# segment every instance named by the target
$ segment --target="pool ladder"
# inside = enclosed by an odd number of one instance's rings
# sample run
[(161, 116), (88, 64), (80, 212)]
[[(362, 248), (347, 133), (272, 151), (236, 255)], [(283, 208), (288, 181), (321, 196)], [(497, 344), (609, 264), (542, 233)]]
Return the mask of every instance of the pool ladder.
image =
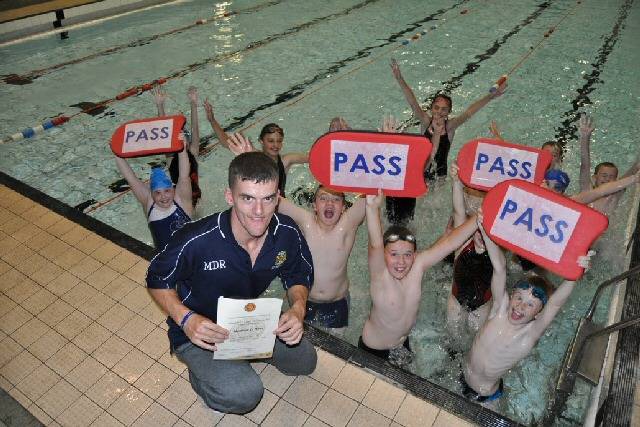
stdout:
[(604, 289), (640, 274), (640, 264), (629, 270), (600, 284), (596, 291), (586, 315), (581, 319), (576, 333), (565, 355), (561, 372), (555, 387), (555, 392), (551, 399), (547, 412), (540, 425), (547, 427), (553, 425), (560, 417), (565, 421), (573, 421), (561, 416), (566, 407), (566, 401), (573, 390), (577, 378), (581, 378), (593, 386), (597, 386), (604, 361), (609, 334), (630, 326), (640, 323), (640, 315), (623, 320), (606, 327), (594, 323), (592, 319), (599, 299)]

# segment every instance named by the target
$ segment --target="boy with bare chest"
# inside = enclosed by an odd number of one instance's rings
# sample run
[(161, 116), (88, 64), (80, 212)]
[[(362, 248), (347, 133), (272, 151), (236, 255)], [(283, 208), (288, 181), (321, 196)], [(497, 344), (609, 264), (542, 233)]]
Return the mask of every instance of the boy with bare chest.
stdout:
[(399, 226), (392, 226), (383, 235), (380, 218), (380, 208), (383, 198), (380, 191), (377, 196), (367, 196), (366, 214), (369, 239), (368, 259), (371, 285), (370, 289), (372, 304), (370, 315), (365, 324), (358, 346), (373, 354), (386, 359), (396, 366), (405, 367), (411, 363), (413, 356), (409, 346), (408, 336), (416, 321), (421, 298), (421, 285), (423, 273), (465, 242), (477, 229), (476, 216), (472, 217), (445, 237), (441, 238), (431, 247), (416, 253), (416, 238), (406, 228)]
[[(488, 402), (498, 399), (503, 393), (503, 382), (501, 378), (511, 368), (528, 355), (569, 297), (575, 285), (574, 281), (564, 281), (553, 293), (552, 286), (545, 279), (536, 276), (525, 279), (517, 283), (511, 295), (506, 292), (506, 273), (493, 275), (492, 285), (493, 302), (488, 319), (476, 335), (471, 349), (464, 361), (462, 382), (464, 395), (479, 402)], [(484, 229), (480, 227), (488, 251), (492, 262), (497, 269), (504, 272), (505, 259), (501, 249), (486, 235)], [(579, 257), (578, 264), (585, 269), (589, 266), (591, 251), (587, 256)]]

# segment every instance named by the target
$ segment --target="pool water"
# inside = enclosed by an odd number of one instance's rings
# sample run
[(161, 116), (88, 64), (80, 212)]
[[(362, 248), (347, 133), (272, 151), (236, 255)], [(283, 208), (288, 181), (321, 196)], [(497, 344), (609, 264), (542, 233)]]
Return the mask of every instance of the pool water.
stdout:
[[(613, 159), (623, 171), (631, 165), (637, 154), (640, 77), (631, 71), (640, 65), (637, 43), (640, 8), (631, 1), (533, 1), (489, 2), (481, 0), (455, 1), (330, 0), (311, 4), (303, 0), (210, 2), (184, 1), (70, 30), (67, 41), (51, 36), (0, 46), (0, 75), (31, 76), (31, 84), (0, 84), (5, 108), (0, 111), (0, 136), (4, 137), (58, 115), (78, 112), (77, 104), (107, 100), (129, 88), (167, 76), (167, 113), (188, 112), (187, 88), (196, 85), (201, 99), (209, 98), (222, 125), (243, 130), (255, 143), (262, 125), (274, 121), (285, 129), (285, 151), (307, 151), (315, 139), (327, 131), (330, 118), (341, 115), (356, 129), (376, 129), (385, 113), (411, 124), (411, 111), (390, 72), (389, 59), (397, 58), (405, 78), (421, 101), (444, 88), (452, 92), (454, 116), (486, 92), (493, 82), (529, 53), (529, 57), (512, 74), (506, 94), (482, 110), (457, 131), (449, 161), (467, 140), (488, 134), (489, 121), (496, 119), (508, 140), (536, 147), (553, 138), (566, 143), (564, 168), (573, 179), (568, 192), (576, 193), (580, 154), (575, 126), (578, 113), (592, 113), (597, 128), (592, 139), (592, 164)], [(112, 103), (99, 115), (81, 114), (62, 126), (30, 139), (0, 145), (0, 165), (2, 171), (72, 206), (81, 206), (92, 216), (144, 242), (152, 243), (142, 210), (131, 193), (113, 193), (121, 178), (108, 145), (112, 132), (123, 122), (157, 114), (150, 93)], [(526, 425), (541, 417), (565, 350), (599, 282), (626, 268), (626, 254), (620, 248), (632, 206), (629, 193), (613, 218), (601, 251), (601, 260), (586, 276), (533, 352), (505, 376), (506, 394), (495, 410)], [(461, 356), (450, 357), (445, 348), (450, 340), (445, 330), (446, 302), (451, 283), (451, 268), (441, 263), (425, 274), (419, 319), (410, 339), (418, 357), (411, 370), (421, 376), (457, 392)], [(352, 306), (350, 326), (344, 338), (355, 345), (369, 310), (366, 228), (360, 227), (349, 267)], [(413, 224), (420, 247), (427, 247), (439, 237), (449, 217), (451, 194), (449, 181), (436, 184), (418, 203)], [(204, 194), (196, 213), (201, 216), (227, 208), (221, 190), (226, 184), (226, 167), (233, 156), (217, 147), (200, 159), (200, 184)], [(289, 173), (287, 192), (315, 186), (307, 167), (295, 165)], [(160, 37), (154, 35), (226, 12), (239, 12), (184, 31)], [(151, 164), (164, 161), (161, 156), (130, 161), (138, 176), (147, 178)], [(568, 417), (581, 420), (588, 396), (588, 389), (572, 401)], [(52, 70), (55, 65), (119, 46), (110, 52)], [(211, 132), (201, 107), (199, 111), (201, 135), (206, 138)], [(404, 46), (399, 43), (422, 29), (428, 34)], [(596, 318), (604, 321), (609, 298), (604, 297)], [(562, 19), (550, 37), (542, 35)], [(513, 266), (510, 281), (521, 273)], [(204, 138), (209, 148), (216, 140)], [(407, 132), (419, 131), (410, 125)]]

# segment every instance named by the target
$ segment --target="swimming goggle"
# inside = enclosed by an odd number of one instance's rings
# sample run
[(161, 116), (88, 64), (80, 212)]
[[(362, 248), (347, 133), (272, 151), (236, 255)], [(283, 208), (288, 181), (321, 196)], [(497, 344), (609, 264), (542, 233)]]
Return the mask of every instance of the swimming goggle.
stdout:
[(410, 234), (403, 235), (395, 234), (389, 234), (384, 240), (384, 246), (388, 243), (393, 243), (400, 240), (409, 242), (414, 244), (416, 243), (416, 239), (414, 235)]
[(524, 290), (530, 289), (533, 296), (537, 298), (542, 302), (543, 306), (545, 306), (548, 300), (547, 292), (542, 288), (531, 284), (525, 281), (521, 281), (515, 285), (515, 289), (519, 289)]

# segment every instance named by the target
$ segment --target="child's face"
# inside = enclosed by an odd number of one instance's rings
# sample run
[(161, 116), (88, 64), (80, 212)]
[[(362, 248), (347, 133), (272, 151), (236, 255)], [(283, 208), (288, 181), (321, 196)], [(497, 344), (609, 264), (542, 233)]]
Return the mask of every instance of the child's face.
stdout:
[(314, 209), (319, 221), (328, 226), (333, 226), (338, 222), (345, 209), (344, 197), (342, 195), (331, 192), (321, 188), (316, 193), (314, 204)]
[(614, 181), (617, 179), (618, 172), (617, 168), (609, 166), (601, 166), (598, 171), (594, 176), (595, 186), (597, 187), (603, 184)]
[(264, 153), (273, 157), (277, 156), (279, 154), (283, 144), (283, 135), (278, 132), (273, 132), (265, 135), (260, 141), (263, 146), (263, 151)]
[(389, 272), (394, 278), (399, 280), (405, 277), (411, 269), (415, 259), (415, 251), (413, 243), (401, 240), (386, 244), (384, 252), (385, 263)]
[(517, 289), (511, 294), (508, 311), (508, 319), (511, 324), (518, 325), (525, 324), (533, 320), (538, 313), (542, 310), (543, 306), (542, 301), (532, 294), (532, 288), (527, 289)]
[(451, 108), (449, 102), (445, 98), (437, 97), (434, 101), (431, 107), (431, 111), (433, 119), (437, 121), (443, 120), (447, 118), (450, 112)]
[(175, 196), (175, 188), (166, 188), (164, 189), (159, 189), (152, 192), (152, 197), (155, 203), (160, 207), (164, 209), (171, 207)]

